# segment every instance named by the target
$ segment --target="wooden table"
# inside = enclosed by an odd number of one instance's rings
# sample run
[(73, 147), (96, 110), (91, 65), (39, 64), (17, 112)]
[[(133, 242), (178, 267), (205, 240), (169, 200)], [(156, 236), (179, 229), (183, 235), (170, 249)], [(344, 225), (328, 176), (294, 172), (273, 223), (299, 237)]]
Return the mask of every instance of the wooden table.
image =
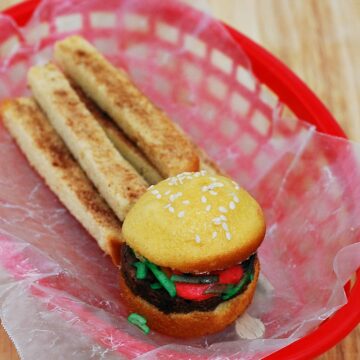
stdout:
[[(360, 0), (338, 0), (226, 0), (209, 0), (210, 8), (214, 15), (241, 31), (266, 48), (279, 58), (299, 75), (328, 107), (348, 135), (350, 139), (360, 141), (360, 77), (358, 73), (360, 66)], [(354, 360), (360, 358), (360, 330), (359, 326), (351, 334), (335, 347), (318, 359), (325, 360), (340, 359), (347, 360)], [(13, 360), (18, 359), (16, 351), (4, 331), (0, 327), (0, 360)], [(0, 0), (0, 10), (1, 10), (22, 0)]]

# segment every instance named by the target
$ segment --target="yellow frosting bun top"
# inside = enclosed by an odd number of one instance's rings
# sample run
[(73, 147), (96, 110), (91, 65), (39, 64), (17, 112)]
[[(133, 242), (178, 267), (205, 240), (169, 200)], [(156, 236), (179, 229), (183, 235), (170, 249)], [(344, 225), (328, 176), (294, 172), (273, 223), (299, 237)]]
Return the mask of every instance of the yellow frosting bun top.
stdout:
[(247, 259), (251, 254), (255, 252), (262, 241), (265, 233), (265, 222), (263, 213), (261, 208), (254, 198), (232, 180), (222, 176), (209, 175), (204, 171), (193, 173), (183, 173), (167, 179), (148, 189), (131, 209), (127, 215), (123, 224), (123, 233), (126, 243), (137, 253), (158, 265), (189, 273), (204, 272), (226, 268)]

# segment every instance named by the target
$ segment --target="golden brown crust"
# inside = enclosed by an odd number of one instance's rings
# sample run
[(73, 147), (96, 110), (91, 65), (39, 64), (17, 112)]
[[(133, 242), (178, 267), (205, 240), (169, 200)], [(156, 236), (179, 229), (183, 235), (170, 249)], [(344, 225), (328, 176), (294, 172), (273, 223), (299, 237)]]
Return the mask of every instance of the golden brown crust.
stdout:
[(81, 89), (78, 85), (69, 79), (70, 84), (75, 91), (79, 98), (84, 104), (89, 111), (102, 127), (115, 147), (121, 154), (137, 171), (150, 185), (155, 184), (162, 180), (162, 177), (142, 152), (129, 140), (121, 129), (113, 122), (111, 118), (98, 107)]
[[(130, 210), (123, 224), (123, 235), (127, 244), (135, 251), (157, 265), (191, 273), (222, 269), (243, 261), (256, 251), (263, 239), (265, 232), (265, 220), (260, 206), (252, 196), (228, 178), (217, 175), (209, 175), (202, 173), (186, 174), (162, 181), (147, 191)], [(216, 191), (208, 191), (210, 186), (215, 186)]]
[(126, 284), (122, 274), (120, 277), (120, 287), (122, 299), (131, 311), (146, 317), (148, 326), (152, 329), (166, 335), (179, 338), (193, 338), (218, 332), (224, 329), (239, 317), (251, 303), (255, 290), (260, 268), (259, 260), (256, 259), (254, 279), (248, 286), (244, 293), (232, 299), (222, 303), (213, 311), (203, 312), (196, 311), (186, 314), (175, 313), (167, 315), (160, 311), (155, 307), (140, 297), (133, 294)]
[(50, 124), (34, 100), (26, 98), (13, 99), (3, 103), (1, 109), (4, 124), (36, 171), (40, 174), (51, 189), (74, 216), (97, 241), (101, 249), (111, 256), (114, 262), (118, 264), (116, 249), (122, 243), (122, 235), (121, 224), (115, 215), (95, 189), (67, 148)]
[(44, 66), (38, 66), (31, 68), (28, 74), (29, 83), (34, 96), (47, 115), (50, 122), (98, 190), (119, 218), (121, 222), (130, 208), (146, 189), (147, 185), (145, 181), (119, 153), (108, 138), (104, 131), (84, 105), (71, 87), (64, 75), (54, 64), (48, 64)]
[(78, 83), (87, 95), (91, 97), (104, 111), (108, 113), (127, 135), (142, 151), (164, 177), (168, 177), (187, 171), (199, 171), (199, 159), (192, 144), (182, 133), (178, 131), (175, 125), (163, 111), (155, 106), (145, 95), (140, 92), (123, 71), (114, 67), (92, 46), (82, 38), (78, 36), (71, 36), (55, 45), (55, 58), (67, 74)]

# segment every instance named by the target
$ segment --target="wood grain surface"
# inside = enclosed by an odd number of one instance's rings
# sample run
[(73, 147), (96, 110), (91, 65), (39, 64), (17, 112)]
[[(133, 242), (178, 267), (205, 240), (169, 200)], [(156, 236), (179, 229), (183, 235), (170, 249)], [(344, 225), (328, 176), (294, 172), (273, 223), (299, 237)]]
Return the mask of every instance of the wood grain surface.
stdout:
[[(350, 139), (360, 141), (360, 0), (354, 0), (209, 0), (209, 7), (213, 14), (242, 32), (266, 48), (291, 68), (295, 73), (299, 75), (326, 105), (344, 129)], [(323, 360), (351, 360), (360, 359), (360, 330), (359, 326), (340, 343), (318, 359)], [(18, 360), (16, 351), (1, 326), (0, 329), (0, 360)], [(0, 10), (5, 8), (22, 0), (0, 0)]]

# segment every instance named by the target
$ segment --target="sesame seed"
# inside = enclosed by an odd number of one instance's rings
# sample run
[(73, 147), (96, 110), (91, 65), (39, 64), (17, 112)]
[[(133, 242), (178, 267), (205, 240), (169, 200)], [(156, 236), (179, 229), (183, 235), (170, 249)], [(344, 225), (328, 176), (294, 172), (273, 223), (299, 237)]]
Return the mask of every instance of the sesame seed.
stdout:
[(169, 195), (171, 191), (169, 190), (165, 192), (165, 195)]
[(162, 197), (161, 194), (157, 194), (156, 197), (158, 199), (160, 199)]
[(212, 237), (214, 240), (217, 236), (217, 232), (215, 230), (212, 235)]
[(240, 188), (238, 184), (234, 181), (232, 181), (232, 183), (237, 191), (238, 190), (240, 189)]
[(239, 190), (240, 189), (239, 184), (234, 181), (232, 181), (233, 186), (234, 184), (235, 190)]
[(207, 205), (205, 209), (208, 213), (211, 209), (211, 205)]
[(154, 185), (150, 185), (152, 186), (149, 186), (147, 190), (150, 190), (154, 188)]
[(185, 213), (185, 211), (181, 211), (178, 213), (178, 217), (180, 218), (184, 217)]
[(235, 209), (235, 203), (232, 201), (230, 201), (229, 206), (230, 209), (233, 210)]
[(223, 221), (227, 221), (227, 217), (224, 215), (220, 215), (219, 218), (220, 219)]
[(171, 213), (174, 213), (174, 208), (171, 206), (170, 205), (169, 210)]
[(182, 192), (178, 192), (178, 193), (170, 195), (169, 200), (172, 202), (178, 198), (178, 197), (182, 196)]
[(220, 225), (222, 221), (221, 220), (219, 217), (217, 217), (212, 220), (216, 225)]
[(204, 203), (208, 202), (207, 201), (206, 197), (204, 196), (201, 197), (201, 202)]
[(165, 205), (164, 208), (167, 209), (165, 208), (170, 208), (171, 206), (170, 202), (169, 204)]
[(237, 203), (239, 203), (239, 198), (235, 195), (234, 194), (233, 200)]
[(195, 238), (196, 243), (200, 243), (201, 241), (200, 236), (198, 235), (196, 235)]
[(226, 231), (228, 232), (229, 231), (228, 226), (226, 223), (222, 223), (222, 228)]
[(221, 212), (224, 213), (226, 213), (228, 211), (225, 207), (221, 206), (217, 209)]
[(226, 232), (226, 236), (227, 240), (230, 240), (231, 239), (231, 235), (230, 232)]
[(202, 191), (205, 192), (209, 190), (208, 185), (207, 187), (206, 185), (202, 187)]
[(190, 204), (190, 201), (189, 200), (185, 200), (181, 202), (186, 205)]
[(217, 178), (213, 177), (210, 177), (210, 180), (215, 182), (216, 180), (217, 182)]
[(218, 193), (212, 190), (211, 189), (209, 193), (212, 195), (217, 195)]

